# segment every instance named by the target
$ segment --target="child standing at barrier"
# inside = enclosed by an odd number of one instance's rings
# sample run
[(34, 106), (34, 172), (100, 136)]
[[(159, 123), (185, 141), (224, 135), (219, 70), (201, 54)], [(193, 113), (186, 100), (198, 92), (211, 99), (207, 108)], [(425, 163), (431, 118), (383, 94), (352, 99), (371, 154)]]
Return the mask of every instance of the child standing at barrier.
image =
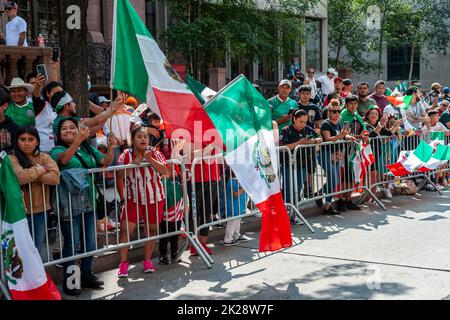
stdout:
[[(166, 204), (163, 216), (163, 221), (160, 226), (160, 233), (162, 234), (178, 231), (182, 228), (182, 224), (185, 212), (188, 213), (189, 208), (189, 204), (184, 205), (183, 192), (181, 184), (177, 179), (177, 171), (178, 167), (174, 164), (170, 164), (169, 167), (170, 178), (166, 180), (165, 186)], [(160, 256), (159, 260), (161, 264), (165, 265), (169, 264), (168, 253), (168, 245), (170, 241), (171, 259), (172, 263), (179, 263), (176, 259), (178, 250), (178, 244), (179, 238), (178, 234), (173, 236), (160, 239), (159, 244), (159, 248)]]
[[(224, 218), (226, 219), (234, 217), (238, 217), (245, 214), (246, 212), (248, 197), (244, 190), (240, 185), (237, 179), (234, 175), (234, 173), (231, 173), (231, 176), (226, 185), (225, 193), (226, 209)], [(224, 241), (224, 246), (233, 246), (237, 245), (241, 242), (244, 242), (250, 240), (248, 238), (240, 234), (241, 219), (238, 219), (227, 222)]]
[[(161, 180), (161, 176), (168, 176), (165, 157), (155, 148), (149, 146), (149, 138), (146, 129), (140, 126), (136, 126), (131, 133), (131, 149), (125, 150), (119, 158), (118, 165), (140, 165), (145, 163), (150, 165), (136, 169), (131, 169), (119, 171), (117, 181), (117, 187), (123, 208), (121, 220), (120, 235), (120, 243), (124, 243), (129, 242), (140, 220), (143, 219), (144, 223), (143, 229), (145, 239), (156, 236), (159, 225), (162, 219), (165, 198), (163, 185)], [(152, 273), (156, 270), (151, 260), (156, 240), (145, 243), (143, 268), (145, 273)], [(128, 247), (120, 248), (120, 253), (121, 261), (118, 274), (119, 278), (124, 278), (128, 276), (128, 270), (129, 266), (128, 257)], [(124, 176), (126, 179), (126, 192), (124, 192)]]

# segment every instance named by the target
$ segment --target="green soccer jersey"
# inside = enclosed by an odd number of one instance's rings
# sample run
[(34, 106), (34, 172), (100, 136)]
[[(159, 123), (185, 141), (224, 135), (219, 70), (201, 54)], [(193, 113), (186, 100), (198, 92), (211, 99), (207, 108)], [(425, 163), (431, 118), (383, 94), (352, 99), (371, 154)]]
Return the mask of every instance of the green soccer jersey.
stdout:
[(5, 115), (12, 119), (12, 120), (17, 126), (22, 127), (30, 125), (35, 125), (35, 110), (32, 102), (28, 101), (22, 107), (13, 102), (11, 102), (5, 112)]
[[(272, 118), (274, 121), (278, 120), (289, 113), (289, 111), (297, 109), (298, 107), (296, 102), (290, 98), (289, 98), (284, 102), (282, 102), (278, 96), (278, 95), (274, 97), (268, 100), (268, 101), (272, 108)], [(282, 129), (291, 125), (293, 121), (289, 120), (288, 122), (281, 124), (279, 124), (279, 131), (281, 132)]]

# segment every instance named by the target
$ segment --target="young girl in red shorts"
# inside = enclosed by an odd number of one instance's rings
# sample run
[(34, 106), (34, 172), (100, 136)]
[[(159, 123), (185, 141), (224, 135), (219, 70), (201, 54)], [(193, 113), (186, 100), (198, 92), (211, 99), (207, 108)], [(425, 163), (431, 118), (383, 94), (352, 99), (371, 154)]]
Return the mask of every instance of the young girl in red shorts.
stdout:
[[(137, 169), (131, 169), (119, 171), (117, 175), (117, 182), (118, 192), (122, 203), (124, 203), (121, 220), (120, 235), (120, 243), (126, 243), (130, 240), (137, 226), (139, 227), (139, 221), (143, 218), (144, 224), (143, 230), (145, 238), (156, 236), (159, 224), (161, 223), (164, 209), (164, 203), (165, 197), (163, 184), (161, 180), (161, 176), (168, 176), (168, 171), (165, 158), (159, 151), (154, 148), (149, 146), (149, 140), (146, 128), (142, 127), (137, 127), (131, 131), (131, 149), (125, 150), (121, 155), (118, 161), (118, 165), (143, 164), (148, 164), (150, 165)], [(144, 253), (145, 256), (143, 264), (145, 273), (151, 273), (155, 271), (154, 265), (151, 260), (156, 241), (153, 240), (146, 243)], [(120, 279), (128, 276), (128, 247), (119, 249), (121, 259), (118, 275)], [(125, 190), (124, 187), (124, 174), (126, 179)]]

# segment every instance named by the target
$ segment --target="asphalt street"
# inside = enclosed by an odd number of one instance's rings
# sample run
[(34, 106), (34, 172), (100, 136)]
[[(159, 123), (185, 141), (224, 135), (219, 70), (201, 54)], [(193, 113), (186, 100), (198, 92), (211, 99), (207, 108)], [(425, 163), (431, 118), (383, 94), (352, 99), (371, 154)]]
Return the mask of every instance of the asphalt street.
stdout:
[(260, 255), (257, 250), (259, 237), (258, 228), (246, 234), (253, 240), (235, 247), (223, 247), (219, 241), (213, 244), (215, 264), (209, 271), (198, 257), (190, 257), (186, 250), (179, 265), (161, 266), (154, 260), (157, 270), (155, 274), (143, 274), (141, 263), (132, 265), (128, 279), (117, 280), (117, 269), (98, 274), (105, 283), (104, 289), (97, 291), (83, 290), (83, 294), (77, 299), (152, 299), (186, 299), (190, 300), (215, 299), (418, 299), (450, 299), (450, 191), (441, 196), (433, 192), (424, 191), (412, 197), (400, 196), (384, 202), (389, 211), (383, 211), (372, 204), (360, 212), (348, 211), (340, 216), (330, 216), (312, 215), (307, 218), (317, 231), (313, 234), (303, 226), (292, 226), (294, 246), (279, 252)]

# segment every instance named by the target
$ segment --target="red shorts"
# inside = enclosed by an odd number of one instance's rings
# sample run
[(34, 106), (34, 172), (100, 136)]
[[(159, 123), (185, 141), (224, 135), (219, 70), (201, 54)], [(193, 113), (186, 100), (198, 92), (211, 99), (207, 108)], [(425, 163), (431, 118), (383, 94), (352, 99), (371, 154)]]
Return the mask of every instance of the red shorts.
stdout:
[(143, 219), (145, 224), (156, 225), (157, 223), (161, 223), (164, 209), (164, 200), (157, 203), (152, 204), (148, 204), (147, 206), (141, 204), (137, 206), (135, 202), (131, 201), (127, 201), (127, 206), (123, 208), (121, 219), (121, 221), (127, 221), (136, 224), (138, 223), (138, 219)]

